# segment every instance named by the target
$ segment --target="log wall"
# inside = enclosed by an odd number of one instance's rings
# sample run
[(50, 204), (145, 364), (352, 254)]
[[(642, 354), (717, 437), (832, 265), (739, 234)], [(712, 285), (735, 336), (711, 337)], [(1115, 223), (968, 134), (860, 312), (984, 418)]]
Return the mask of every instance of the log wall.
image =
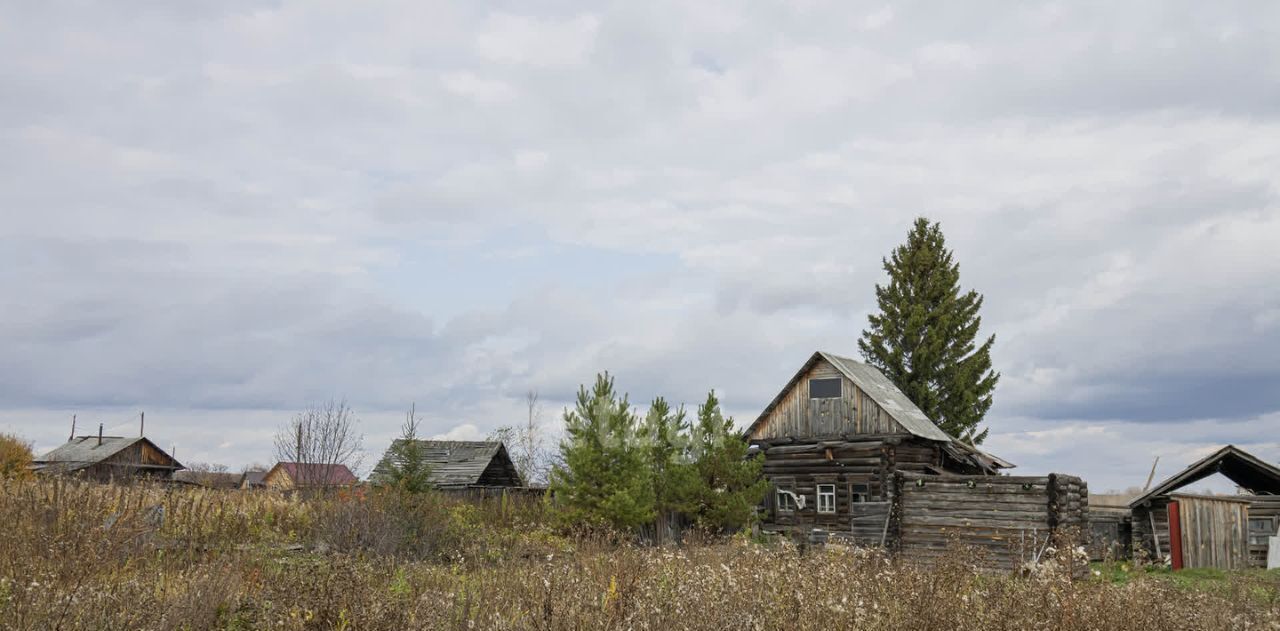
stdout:
[(957, 544), (979, 550), (983, 568), (995, 571), (1014, 570), (1041, 557), (1054, 538), (1063, 533), (1082, 528), (1087, 524), (1087, 485), (1078, 477), (1055, 474), (1044, 477), (1012, 476), (940, 476), (901, 472), (895, 476), (896, 497), (892, 529), (898, 552), (906, 559), (931, 561), (950, 553), (948, 549)]

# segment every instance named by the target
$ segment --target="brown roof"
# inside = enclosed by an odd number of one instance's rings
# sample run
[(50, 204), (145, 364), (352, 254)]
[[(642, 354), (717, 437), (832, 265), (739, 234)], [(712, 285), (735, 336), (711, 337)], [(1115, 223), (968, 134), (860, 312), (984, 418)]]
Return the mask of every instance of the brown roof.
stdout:
[(356, 484), (358, 479), (345, 464), (323, 464), (311, 463), (279, 462), (273, 468), (282, 468), (294, 482), (295, 485), (340, 486)]

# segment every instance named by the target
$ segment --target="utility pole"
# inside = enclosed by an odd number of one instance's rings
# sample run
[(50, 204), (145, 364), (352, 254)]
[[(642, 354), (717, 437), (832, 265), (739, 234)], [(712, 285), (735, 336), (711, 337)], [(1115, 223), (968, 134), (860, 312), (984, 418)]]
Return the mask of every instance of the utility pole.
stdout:
[(1148, 490), (1153, 480), (1157, 465), (1159, 460), (1159, 456), (1157, 455), (1154, 460), (1149, 476), (1143, 489), (1144, 494)]

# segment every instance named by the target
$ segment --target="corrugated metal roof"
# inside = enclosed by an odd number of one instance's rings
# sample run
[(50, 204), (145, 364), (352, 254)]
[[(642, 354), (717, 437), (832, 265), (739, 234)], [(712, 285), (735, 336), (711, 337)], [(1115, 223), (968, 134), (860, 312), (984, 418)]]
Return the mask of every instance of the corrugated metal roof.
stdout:
[[(495, 457), (501, 456), (509, 461), (502, 442), (492, 441), (463, 441), (417, 440), (424, 450), (424, 456), (430, 468), (430, 477), (432, 484), (438, 487), (452, 487), (473, 485), (478, 484), (483, 474)], [(373, 470), (369, 480), (376, 482), (384, 480), (389, 468), (391, 459), (406, 439), (396, 439)]]

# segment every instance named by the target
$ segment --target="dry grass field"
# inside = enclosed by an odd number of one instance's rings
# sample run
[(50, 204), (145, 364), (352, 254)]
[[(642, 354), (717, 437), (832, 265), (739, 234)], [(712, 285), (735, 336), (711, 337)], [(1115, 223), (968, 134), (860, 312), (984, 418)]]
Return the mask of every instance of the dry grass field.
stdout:
[(672, 548), (641, 548), (598, 537), (569, 537), (553, 525), (538, 502), (473, 504), (434, 495), (407, 497), (379, 493), (304, 499), (261, 493), (216, 492), (182, 487), (105, 486), (65, 481), (5, 482), (0, 507), (0, 629), (660, 629), (1137, 629), (1280, 629), (1280, 575), (1264, 572), (1192, 578), (1111, 566), (1083, 581), (1050, 571), (1030, 578), (981, 575), (961, 549), (940, 565), (924, 568), (891, 560), (878, 552), (837, 548), (805, 551), (739, 539)]

